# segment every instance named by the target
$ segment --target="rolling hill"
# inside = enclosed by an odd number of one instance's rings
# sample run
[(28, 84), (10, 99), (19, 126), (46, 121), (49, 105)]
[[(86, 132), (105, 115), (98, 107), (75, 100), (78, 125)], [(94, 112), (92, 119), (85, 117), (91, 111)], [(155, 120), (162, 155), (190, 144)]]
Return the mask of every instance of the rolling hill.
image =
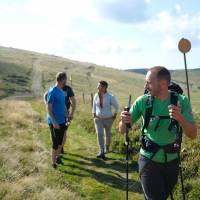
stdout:
[[(20, 93), (27, 93), (32, 92), (32, 80), (37, 79), (41, 76), (42, 92), (50, 86), (54, 82), (55, 76), (58, 71), (67, 71), (68, 79), (71, 78), (73, 87), (78, 95), (82, 95), (82, 93), (89, 95), (96, 91), (96, 86), (98, 81), (104, 79), (108, 81), (110, 85), (109, 87), (111, 91), (115, 94), (120, 94), (119, 96), (122, 100), (127, 98), (127, 94), (137, 95), (143, 92), (142, 86), (144, 82), (144, 76), (110, 68), (90, 63), (85, 63), (71, 60), (64, 58), (51, 55), (40, 54), (32, 52), (8, 48), (0, 47), (0, 78), (1, 82), (0, 91), (0, 98), (2, 98), (11, 95), (16, 95)], [(40, 74), (35, 75), (35, 78), (33, 78), (35, 72), (35, 68), (40, 68), (37, 70)], [(68, 80), (69, 84), (72, 83)], [(134, 81), (134, 85), (132, 84)]]
[[(43, 54), (11, 48), (0, 47), (0, 150), (0, 199), (12, 199), (19, 200), (24, 199), (37, 200), (78, 200), (83, 199), (90, 200), (94, 199), (101, 200), (105, 199), (110, 200), (114, 199), (121, 200), (125, 199), (125, 172), (124, 137), (118, 133), (118, 127), (119, 115), (113, 126), (111, 151), (106, 161), (99, 160), (95, 158), (98, 148), (96, 144), (96, 138), (91, 113), (91, 108), (90, 95), (96, 91), (96, 86), (98, 81), (103, 79), (109, 81), (109, 89), (117, 98), (122, 109), (126, 104), (128, 99), (128, 95), (132, 93), (132, 100), (143, 93), (143, 88), (145, 76), (137, 73), (119, 70), (97, 65), (92, 63), (85, 63), (51, 55)], [(51, 143), (49, 135), (49, 130), (46, 123), (46, 112), (42, 97), (43, 92), (48, 89), (50, 85), (54, 84), (55, 76), (58, 71), (67, 71), (68, 77), (68, 83), (74, 88), (78, 103), (75, 117), (69, 129), (68, 138), (63, 157), (64, 164), (59, 166), (57, 171), (50, 170), (50, 155)], [(182, 154), (184, 181), (187, 199), (196, 200), (200, 197), (200, 156), (199, 152), (200, 148), (200, 139), (199, 136), (196, 140), (192, 141), (183, 136)], [(138, 150), (140, 146), (139, 138), (140, 132), (138, 123), (130, 133), (133, 152), (130, 164), (130, 177), (129, 200), (142, 200), (143, 196), (139, 180), (137, 169)], [(200, 75), (200, 69), (189, 71), (191, 87), (192, 104), (199, 130), (200, 118)], [(175, 71), (172, 72), (173, 80), (181, 84), (185, 91), (185, 80), (184, 71)], [(179, 181), (174, 194), (176, 200), (181, 199), (181, 190)]]

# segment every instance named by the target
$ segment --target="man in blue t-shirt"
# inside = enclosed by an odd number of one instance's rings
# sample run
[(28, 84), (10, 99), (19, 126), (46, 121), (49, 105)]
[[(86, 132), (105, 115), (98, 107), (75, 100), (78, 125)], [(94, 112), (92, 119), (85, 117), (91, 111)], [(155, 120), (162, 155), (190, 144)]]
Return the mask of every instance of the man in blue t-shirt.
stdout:
[(62, 146), (62, 143), (65, 130), (66, 114), (65, 97), (64, 93), (62, 89), (65, 84), (66, 86), (66, 82), (67, 78), (66, 73), (62, 72), (59, 72), (56, 76), (56, 84), (49, 89), (47, 97), (47, 110), (48, 114), (47, 118), (48, 124), (50, 128), (52, 141), (52, 163), (53, 161), (52, 167), (55, 169), (57, 167), (57, 163), (61, 163), (61, 161), (59, 157)]
[[(65, 112), (66, 124), (66, 128), (63, 138), (61, 153), (62, 154), (64, 154), (64, 147), (67, 137), (67, 131), (70, 124), (73, 119), (74, 114), (76, 107), (76, 100), (75, 95), (73, 90), (69, 85), (65, 85), (62, 89), (64, 91), (65, 99), (65, 108), (66, 106)], [(48, 92), (47, 90), (44, 94), (44, 103), (47, 104), (47, 100)]]

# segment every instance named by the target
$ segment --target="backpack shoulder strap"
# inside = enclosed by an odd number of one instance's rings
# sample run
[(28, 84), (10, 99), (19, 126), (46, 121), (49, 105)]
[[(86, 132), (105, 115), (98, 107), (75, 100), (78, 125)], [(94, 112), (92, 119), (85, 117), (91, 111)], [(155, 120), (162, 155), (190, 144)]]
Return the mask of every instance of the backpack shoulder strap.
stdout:
[[(179, 123), (175, 119), (171, 119), (171, 120), (168, 130), (170, 131), (173, 129), (171, 128), (176, 128), (178, 134), (179, 132), (179, 135), (182, 131), (182, 128), (181, 128)], [(174, 92), (175, 91), (170, 91), (171, 94), (170, 99), (170, 104), (177, 106), (178, 102), (178, 93)]]
[(142, 130), (142, 134), (144, 134), (144, 130), (148, 127), (150, 119), (152, 114), (153, 106), (154, 97), (150, 95), (149, 94), (146, 102), (146, 109), (145, 113), (144, 124)]

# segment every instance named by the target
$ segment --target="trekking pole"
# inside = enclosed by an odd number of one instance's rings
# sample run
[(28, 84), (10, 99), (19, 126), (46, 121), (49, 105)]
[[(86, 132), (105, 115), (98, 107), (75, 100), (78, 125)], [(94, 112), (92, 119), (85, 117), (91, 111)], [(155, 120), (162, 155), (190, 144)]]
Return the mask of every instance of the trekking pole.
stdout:
[(178, 160), (179, 158), (179, 168), (180, 174), (181, 186), (182, 192), (183, 200), (186, 200), (185, 195), (184, 183), (183, 179), (183, 175), (181, 163), (180, 154)]
[(183, 177), (183, 173), (181, 161), (180, 155), (181, 151), (182, 134), (182, 128), (181, 128), (180, 132), (181, 130), (181, 132), (177, 133), (177, 138), (179, 138), (179, 142), (178, 149), (179, 147), (178, 154), (179, 169), (180, 174), (181, 188), (182, 192), (182, 196), (183, 200), (186, 200), (185, 193), (184, 182)]
[(179, 42), (178, 47), (180, 52), (182, 52), (184, 56), (184, 60), (185, 70), (186, 77), (187, 91), (189, 102), (190, 100), (190, 91), (189, 87), (188, 74), (187, 66), (186, 57), (186, 53), (190, 51), (191, 47), (191, 45), (190, 41), (184, 38), (182, 38)]
[[(190, 51), (191, 47), (191, 45), (190, 41), (184, 38), (182, 38), (179, 42), (178, 47), (181, 53), (182, 52), (184, 56), (184, 61), (186, 77), (187, 88), (188, 98), (190, 102), (190, 92), (189, 87), (188, 74), (186, 58), (186, 53)], [(181, 185), (183, 200), (186, 200), (185, 194), (184, 183), (182, 167), (181, 162), (180, 153), (180, 151), (178, 155), (179, 163), (179, 167), (180, 175)], [(181, 151), (181, 146), (180, 149)]]
[[(130, 154), (129, 149), (129, 145), (130, 141), (129, 136), (129, 132), (131, 128), (131, 124), (126, 124), (126, 131), (125, 138), (126, 154), (126, 200), (128, 200), (129, 183), (129, 152)], [(128, 105), (124, 108), (124, 112), (125, 111), (129, 112), (130, 111), (131, 101), (131, 95), (129, 95), (129, 98)]]

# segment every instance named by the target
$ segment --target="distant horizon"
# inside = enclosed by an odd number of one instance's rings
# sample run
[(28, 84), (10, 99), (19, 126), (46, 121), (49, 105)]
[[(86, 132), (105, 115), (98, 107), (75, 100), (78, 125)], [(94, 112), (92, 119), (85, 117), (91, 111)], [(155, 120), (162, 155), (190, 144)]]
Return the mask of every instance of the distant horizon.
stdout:
[[(147, 68), (148, 67), (144, 68), (146, 67), (143, 67), (139, 68), (132, 68), (122, 69), (125, 70), (132, 70), (130, 69), (137, 70), (144, 69), (148, 69), (151, 67)], [(176, 68), (178, 69), (174, 68), (176, 69), (171, 69), (166, 66), (163, 67), (165, 67), (171, 71), (176, 70), (185, 70), (185, 69), (184, 65), (183, 68)], [(200, 67), (196, 67), (192, 68), (188, 68), (188, 70), (191, 70), (200, 69)]]
[[(83, 61), (72, 59), (71, 58), (58, 55), (54, 54), (50, 54), (45, 52), (40, 52), (32, 50), (18, 48), (14, 47), (2, 46), (0, 44), (0, 47), (5, 48), (9, 48), (18, 50), (22, 51), (26, 51), (31, 52), (42, 54), (50, 56), (54, 56), (66, 59), (68, 59), (78, 62), (88, 63), (100, 66), (105, 67), (121, 70), (125, 71), (133, 69), (134, 70), (144, 69), (148, 69), (149, 68), (153, 66), (147, 67), (138, 67), (138, 66), (126, 68), (120, 68), (109, 66), (102, 64), (104, 65), (97, 63), (95, 63), (87, 61)], [(167, 66), (164, 66), (168, 69), (172, 71), (173, 70), (185, 70), (185, 69), (184, 65), (183, 68), (178, 68), (172, 69)], [(188, 70), (200, 69), (200, 65), (199, 67), (188, 67)]]

